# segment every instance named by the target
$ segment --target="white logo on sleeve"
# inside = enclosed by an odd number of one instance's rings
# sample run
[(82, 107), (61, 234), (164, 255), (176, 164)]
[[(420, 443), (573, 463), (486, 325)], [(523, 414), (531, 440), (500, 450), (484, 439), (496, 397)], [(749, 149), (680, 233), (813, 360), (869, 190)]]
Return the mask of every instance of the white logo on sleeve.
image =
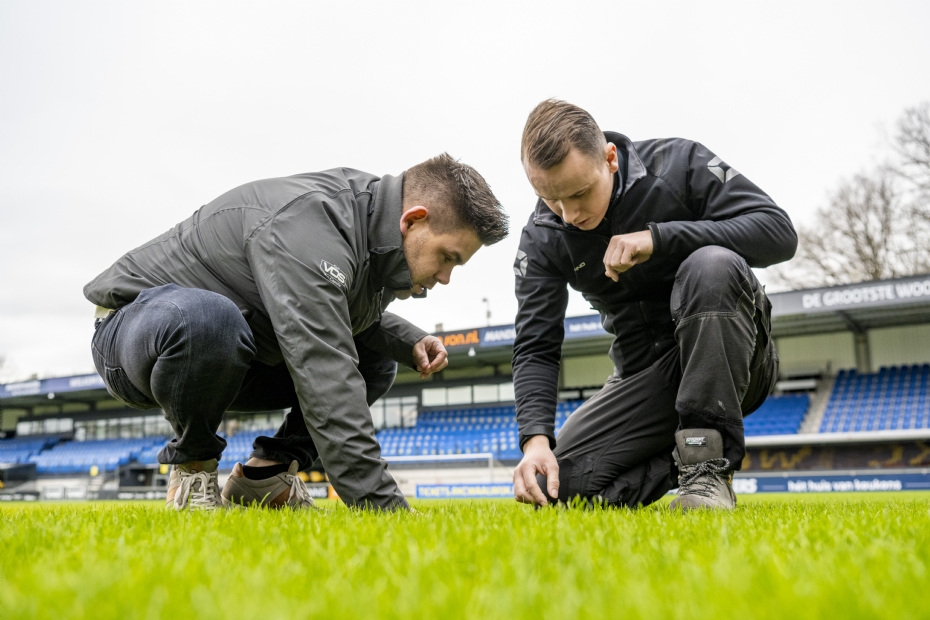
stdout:
[(523, 251), (518, 249), (514, 266), (514, 271), (516, 275), (525, 277), (526, 275), (528, 260), (527, 254)]
[(719, 158), (716, 155), (708, 164), (708, 168), (721, 182), (725, 183), (734, 178), (740, 174), (736, 169), (730, 167)]
[(341, 288), (345, 289), (347, 284), (347, 275), (335, 265), (324, 260), (322, 260), (320, 266), (322, 271), (326, 278)]

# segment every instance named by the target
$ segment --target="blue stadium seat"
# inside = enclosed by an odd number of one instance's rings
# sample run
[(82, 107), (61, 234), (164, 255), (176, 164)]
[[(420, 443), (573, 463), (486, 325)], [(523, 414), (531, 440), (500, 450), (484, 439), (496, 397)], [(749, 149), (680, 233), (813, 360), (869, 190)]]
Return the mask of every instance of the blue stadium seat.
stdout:
[(0, 439), (0, 463), (22, 464), (31, 462), (30, 458), (55, 445), (59, 442), (60, 438), (56, 436), (45, 436), (41, 437), (26, 436), (9, 439)]
[[(515, 407), (511, 406), (440, 409), (421, 412), (414, 427), (384, 429), (377, 434), (384, 456), (418, 456), (483, 453), (490, 452), (499, 460), (519, 460), (522, 456), (519, 446), (519, 433), (515, 418)], [(746, 419), (747, 434), (793, 434), (797, 432), (809, 406), (809, 395), (789, 395), (769, 398), (758, 411)], [(558, 402), (556, 414), (556, 435), (566, 420), (584, 402), (583, 400)]]
[(853, 370), (844, 370), (839, 373), (819, 431), (826, 433), (930, 428), (930, 402), (927, 397), (930, 374), (930, 364), (880, 368), (877, 373), (860, 374)]
[(87, 474), (94, 465), (102, 472), (113, 472), (120, 466), (136, 460), (143, 451), (155, 445), (164, 445), (165, 438), (158, 437), (146, 437), (148, 438), (80, 441), (72, 441), (58, 444), (49, 449), (29, 457), (29, 462), (35, 463), (39, 474)]
[(745, 436), (797, 434), (810, 405), (810, 398), (808, 394), (787, 394), (789, 395), (770, 396), (759, 409), (744, 419)]
[[(474, 407), (425, 411), (419, 413), (416, 427), (384, 429), (377, 434), (384, 456), (418, 456), (468, 454), (491, 452), (500, 460), (519, 460), (522, 456), (518, 443), (518, 430), (515, 418), (515, 406)], [(577, 409), (583, 400), (560, 402), (557, 407), (556, 434), (569, 415)]]

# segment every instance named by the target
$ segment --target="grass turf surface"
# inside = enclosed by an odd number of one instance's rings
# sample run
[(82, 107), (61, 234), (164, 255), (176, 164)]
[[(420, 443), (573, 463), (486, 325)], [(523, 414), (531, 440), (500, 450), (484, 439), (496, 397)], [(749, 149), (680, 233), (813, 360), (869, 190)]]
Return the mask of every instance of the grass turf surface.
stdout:
[(930, 577), (930, 494), (885, 493), (881, 494), (741, 497), (736, 513), (672, 514), (659, 505), (641, 510), (535, 511), (509, 501), (419, 502), (423, 515), (358, 513), (330, 503), (319, 513), (240, 511), (211, 514), (169, 513), (156, 503), (103, 503), (0, 506), (0, 618), (282, 618), (329, 617), (439, 618), (732, 618), (847, 617), (930, 618), (930, 607), (925, 598)]

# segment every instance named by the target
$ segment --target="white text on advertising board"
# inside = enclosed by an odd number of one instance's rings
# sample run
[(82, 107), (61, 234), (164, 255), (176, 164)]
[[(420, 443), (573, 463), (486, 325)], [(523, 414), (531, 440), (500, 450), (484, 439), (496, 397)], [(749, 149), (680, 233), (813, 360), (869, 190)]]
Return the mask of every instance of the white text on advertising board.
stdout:
[(489, 329), (484, 332), (483, 339), (483, 343), (495, 343), (499, 342), (510, 343), (514, 341), (516, 336), (515, 327), (504, 327), (506, 328), (493, 329)]
[(877, 479), (869, 480), (856, 479), (848, 480), (802, 480), (795, 481), (787, 480), (788, 491), (793, 493), (818, 492), (886, 491), (902, 491), (903, 485), (900, 480), (881, 480)]
[(846, 306), (883, 301), (924, 297), (930, 296), (930, 280), (875, 286), (858, 287), (805, 294), (802, 298), (802, 304), (804, 309), (827, 307)]

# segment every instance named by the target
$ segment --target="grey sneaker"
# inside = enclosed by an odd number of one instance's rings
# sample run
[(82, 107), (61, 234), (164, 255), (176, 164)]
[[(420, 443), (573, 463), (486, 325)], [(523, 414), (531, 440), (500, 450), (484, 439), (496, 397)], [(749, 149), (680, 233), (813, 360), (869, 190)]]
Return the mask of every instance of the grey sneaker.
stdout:
[(252, 480), (245, 477), (241, 464), (237, 462), (222, 491), (222, 500), (225, 505), (254, 506), (276, 508), (307, 509), (317, 508), (304, 482), (297, 475), (299, 463), (295, 460), (290, 463), (288, 471), (263, 480)]
[(714, 509), (733, 510), (736, 504), (736, 496), (732, 487), (733, 474), (729, 460), (723, 457), (723, 442), (719, 432), (712, 429), (687, 429), (676, 432), (676, 445), (673, 455), (680, 471), (678, 497), (671, 502), (669, 509), (687, 511), (694, 509)]
[(170, 475), (166, 498), (166, 508), (176, 510), (214, 510), (222, 507), (219, 491), (217, 468), (218, 462), (216, 458), (207, 461), (195, 462), (173, 466)]

